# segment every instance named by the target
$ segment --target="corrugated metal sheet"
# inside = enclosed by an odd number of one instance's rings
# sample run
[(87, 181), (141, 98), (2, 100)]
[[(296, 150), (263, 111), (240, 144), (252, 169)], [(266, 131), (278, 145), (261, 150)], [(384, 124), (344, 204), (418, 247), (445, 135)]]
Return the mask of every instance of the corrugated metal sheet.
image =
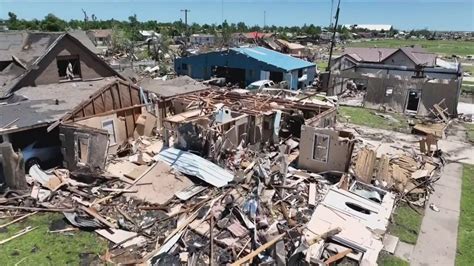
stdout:
[(167, 163), (180, 172), (184, 174), (195, 176), (216, 187), (221, 187), (226, 185), (234, 179), (234, 175), (217, 165), (201, 157), (191, 153), (174, 148), (169, 148), (164, 150), (154, 157), (154, 159), (158, 159)]
[(238, 48), (230, 48), (234, 51), (239, 53), (244, 54), (259, 61), (269, 64), (288, 71), (304, 68), (312, 67), (316, 65), (310, 62), (293, 57), (289, 55), (284, 54), (262, 47), (242, 47)]

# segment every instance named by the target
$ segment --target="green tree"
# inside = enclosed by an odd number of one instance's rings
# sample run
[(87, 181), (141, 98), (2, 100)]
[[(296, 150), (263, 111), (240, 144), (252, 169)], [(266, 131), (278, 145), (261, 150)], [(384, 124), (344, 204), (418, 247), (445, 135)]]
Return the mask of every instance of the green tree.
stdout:
[(16, 14), (12, 12), (8, 12), (8, 17), (9, 17), (7, 21), (7, 25), (9, 29), (14, 30), (18, 30), (19, 25), (17, 16)]
[(248, 31), (248, 28), (246, 24), (244, 23), (246, 22), (238, 22), (236, 26), (237, 28), (237, 32), (244, 32)]
[(112, 29), (111, 40), (111, 49), (113, 53), (121, 52), (122, 51), (126, 50), (130, 46), (130, 42), (126, 36), (126, 34), (124, 30), (115, 25)]
[(128, 36), (132, 41), (136, 41), (140, 40), (140, 36), (139, 31), (140, 23), (137, 18), (137, 16), (135, 13), (133, 16), (129, 16), (128, 20), (129, 20), (127, 32), (126, 32)]
[(41, 23), (41, 29), (47, 31), (65, 31), (67, 23), (54, 15), (50, 13), (50, 14), (47, 15)]

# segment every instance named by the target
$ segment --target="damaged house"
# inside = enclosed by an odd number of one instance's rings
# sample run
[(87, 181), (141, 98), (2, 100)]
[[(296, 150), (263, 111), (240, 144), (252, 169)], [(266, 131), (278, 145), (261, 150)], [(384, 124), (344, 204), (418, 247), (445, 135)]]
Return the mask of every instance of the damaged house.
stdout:
[[(69, 34), (63, 34), (56, 38), (43, 34), (30, 33), (25, 40), (15, 39), (18, 47), (15, 54), (10, 55), (12, 61), (3, 69), (1, 77), (3, 81), (1, 89), (3, 96), (3, 103), (0, 107), (0, 133), (2, 145), (15, 151), (22, 151), (23, 162), (12, 162), (8, 156), (2, 156), (3, 169), (16, 169), (10, 164), (23, 164), (28, 168), (35, 164), (49, 166), (62, 164), (72, 170), (85, 165), (92, 168), (103, 168), (109, 146), (116, 149), (119, 144), (136, 134), (136, 130), (142, 129), (147, 117), (141, 117), (143, 104), (146, 93), (125, 81), (122, 77), (84, 45)], [(10, 174), (4, 176), (16, 176)]]
[(355, 84), (359, 90), (365, 91), (363, 103), (364, 107), (375, 109), (385, 109), (401, 113), (408, 113), (423, 116), (429, 116), (434, 105), (443, 101), (449, 114), (456, 114), (459, 96), (461, 91), (462, 71), (459, 63), (450, 63), (438, 58), (435, 54), (427, 52), (420, 47), (404, 47), (399, 49), (385, 48), (346, 48), (343, 55), (336, 59), (332, 64), (330, 84), (328, 94), (337, 96), (347, 90), (349, 84)]
[[(313, 170), (320, 172), (332, 170), (339, 171), (347, 171), (350, 161), (354, 142), (352, 134), (331, 129), (335, 125), (336, 107), (309, 102), (301, 102), (265, 95), (242, 94), (210, 89), (184, 95), (172, 99), (166, 117), (163, 122), (164, 129), (163, 134), (166, 141), (170, 136), (174, 136), (175, 146), (178, 148), (195, 152), (217, 161), (222, 151), (240, 146), (251, 146), (258, 150), (269, 144), (277, 144), (283, 139), (295, 138), (300, 139), (299, 165), (304, 169)], [(319, 149), (325, 149), (325, 160), (315, 157), (321, 161), (317, 162), (313, 160), (314, 156), (312, 146), (320, 153)], [(287, 145), (293, 148), (294, 143), (290, 141)], [(320, 138), (315, 138), (315, 132), (319, 132)]]
[(113, 30), (111, 29), (96, 29), (87, 31), (88, 36), (96, 47), (101, 53), (105, 53), (112, 45), (112, 36)]
[(187, 75), (194, 79), (207, 80), (213, 77), (224, 77), (228, 83), (239, 84), (239, 86), (244, 87), (255, 81), (262, 80), (271, 80), (275, 82), (280, 82), (285, 81), (291, 90), (302, 89), (311, 86), (315, 78), (316, 72), (316, 67), (314, 63), (303, 60), (265, 48), (256, 46), (258, 47), (247, 47), (233, 48), (223, 51), (218, 51), (192, 56), (175, 59), (174, 66), (175, 70), (178, 75)]

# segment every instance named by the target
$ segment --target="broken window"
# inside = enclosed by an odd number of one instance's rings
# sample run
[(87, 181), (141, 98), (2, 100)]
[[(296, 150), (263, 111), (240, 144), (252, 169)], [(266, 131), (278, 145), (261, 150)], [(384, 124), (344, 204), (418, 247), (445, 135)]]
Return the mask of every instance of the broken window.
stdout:
[(385, 96), (391, 96), (393, 93), (393, 87), (387, 87), (385, 91)]
[(325, 118), (323, 121), (324, 125), (323, 123), (323, 127), (328, 127), (332, 125), (332, 118)]
[(418, 110), (420, 99), (421, 93), (418, 91), (413, 89), (409, 89), (407, 97), (408, 97), (407, 101), (406, 110), (408, 111), (417, 112)]
[(61, 81), (62, 80), (69, 80), (80, 79), (81, 77), (80, 65), (80, 61), (78, 56), (58, 56), (56, 60), (57, 61), (58, 75)]
[(329, 136), (327, 135), (319, 134), (315, 134), (313, 144), (313, 152), (312, 159), (317, 161), (326, 163), (328, 159), (329, 141)]
[(88, 163), (89, 155), (89, 136), (88, 134), (84, 134), (76, 133), (75, 136), (75, 156), (77, 164), (77, 165), (81, 165), (83, 166), (87, 164)]
[(102, 128), (108, 131), (109, 135), (110, 146), (116, 144), (116, 137), (115, 132), (114, 121), (111, 119), (103, 121), (102, 122)]

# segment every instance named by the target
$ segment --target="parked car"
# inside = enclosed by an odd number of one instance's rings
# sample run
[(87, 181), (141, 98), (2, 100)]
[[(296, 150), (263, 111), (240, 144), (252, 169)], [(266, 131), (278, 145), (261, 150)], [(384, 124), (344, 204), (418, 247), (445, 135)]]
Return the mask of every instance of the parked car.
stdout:
[(28, 171), (30, 167), (36, 164), (40, 165), (43, 168), (48, 168), (56, 165), (61, 163), (62, 159), (61, 149), (59, 143), (49, 140), (39, 140), (41, 141), (36, 141), (25, 147), (22, 151), (23, 156), (25, 163), (25, 170)]
[(269, 80), (258, 80), (260, 81), (256, 81), (247, 86), (246, 89), (253, 92), (258, 92), (265, 88), (275, 87), (275, 83), (273, 81)]

